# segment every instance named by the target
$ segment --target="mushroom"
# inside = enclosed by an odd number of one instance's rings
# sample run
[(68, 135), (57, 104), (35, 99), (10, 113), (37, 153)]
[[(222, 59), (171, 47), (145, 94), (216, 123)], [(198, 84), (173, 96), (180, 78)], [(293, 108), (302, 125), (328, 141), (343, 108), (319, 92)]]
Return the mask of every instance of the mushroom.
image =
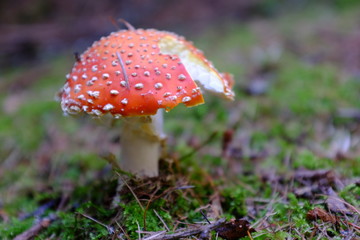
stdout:
[(151, 29), (132, 29), (121, 30), (101, 39), (95, 42), (82, 54), (78, 57), (71, 71), (66, 77), (66, 82), (60, 93), (61, 99), (61, 105), (64, 113), (69, 115), (84, 113), (97, 117), (110, 113), (115, 119), (124, 118), (121, 136), (121, 148), (120, 165), (123, 170), (131, 172), (139, 176), (158, 177), (158, 165), (161, 143), (165, 138), (163, 131), (163, 119), (162, 108), (167, 112), (180, 103), (190, 107), (204, 103), (202, 92), (208, 91), (229, 100), (233, 100), (234, 94), (231, 89), (233, 82), (231, 74), (218, 72), (211, 63), (204, 57), (203, 53), (182, 37), (173, 33)]

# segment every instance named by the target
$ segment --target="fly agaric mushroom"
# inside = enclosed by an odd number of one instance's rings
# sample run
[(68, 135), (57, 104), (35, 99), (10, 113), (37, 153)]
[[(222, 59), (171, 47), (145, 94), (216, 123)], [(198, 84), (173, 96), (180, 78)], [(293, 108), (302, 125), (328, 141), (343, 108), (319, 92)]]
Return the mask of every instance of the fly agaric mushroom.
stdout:
[(231, 75), (218, 72), (208, 60), (204, 57), (203, 53), (183, 38), (173, 33), (151, 29), (131, 29), (114, 32), (98, 40), (82, 54), (78, 58), (71, 72), (66, 77), (66, 82), (61, 92), (61, 105), (64, 113), (69, 114), (85, 113), (98, 117), (109, 113), (115, 118), (125, 118), (121, 138), (121, 158), (120, 165), (122, 169), (136, 174), (140, 176), (157, 176), (161, 142), (164, 138), (162, 109), (169, 111), (180, 103), (190, 107), (205, 103), (201, 91), (209, 91), (230, 100), (234, 99), (234, 94), (231, 89), (233, 81)]

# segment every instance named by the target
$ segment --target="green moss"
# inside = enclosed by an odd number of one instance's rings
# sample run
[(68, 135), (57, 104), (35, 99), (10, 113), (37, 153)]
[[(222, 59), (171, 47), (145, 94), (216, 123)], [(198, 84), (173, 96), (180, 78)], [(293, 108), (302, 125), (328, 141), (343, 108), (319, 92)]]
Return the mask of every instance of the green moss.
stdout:
[(351, 184), (347, 186), (339, 193), (340, 198), (341, 197), (348, 203), (355, 207), (358, 206), (360, 206), (360, 185), (358, 184)]
[(355, 0), (335, 0), (333, 1), (336, 7), (337, 6), (339, 8), (344, 9), (353, 8), (357, 8), (359, 5), (359, 1)]
[(256, 131), (254, 132), (253, 132), (250, 140), (250, 144), (253, 150), (258, 151), (259, 151), (263, 150), (265, 146), (268, 142), (270, 140), (267, 132), (260, 131)]
[(278, 202), (274, 204), (273, 212), (275, 213), (271, 218), (271, 222), (276, 225), (280, 226), (287, 223), (291, 223), (291, 229), (295, 228), (298, 229), (298, 232), (291, 232), (292, 237), (298, 237), (303, 236), (311, 231), (311, 227), (306, 219), (306, 215), (308, 211), (312, 209), (311, 204), (307, 201), (300, 200), (296, 198), (296, 197), (293, 193), (289, 193), (287, 197), (287, 203), (282, 202)]
[(343, 168), (344, 170), (344, 175), (356, 176), (360, 176), (360, 157), (357, 157), (353, 159), (347, 159), (343, 162), (344, 166)]
[(51, 115), (58, 106), (57, 102), (51, 101), (45, 101), (34, 100), (26, 102), (22, 105), (16, 114), (12, 116), (13, 131), (13, 136), (22, 149), (26, 151), (31, 151), (36, 149), (45, 136), (45, 132), (46, 126), (50, 124), (53, 119)]
[(163, 211), (160, 206), (164, 204), (164, 200), (157, 200), (151, 204), (150, 208), (148, 208), (145, 215), (143, 210), (135, 200), (131, 202), (126, 204), (119, 204), (123, 209), (123, 217), (122, 224), (126, 229), (129, 235), (134, 239), (138, 239), (138, 235), (137, 231), (140, 226), (140, 230), (153, 231), (160, 231), (165, 229), (160, 219), (156, 216), (155, 211), (161, 216), (162, 220), (169, 223), (171, 221), (171, 217), (168, 212)]
[(289, 109), (297, 115), (304, 115), (329, 113), (334, 110), (333, 94), (336, 94), (334, 87), (338, 85), (336, 78), (336, 73), (333, 68), (326, 66), (313, 66), (297, 61), (288, 58), (286, 65), (281, 68), (278, 74), (278, 78), (275, 85), (271, 89), (269, 97), (274, 99), (276, 105), (280, 106), (285, 109)]
[(103, 239), (111, 236), (105, 227), (91, 220), (76, 214), (72, 213), (59, 213), (59, 219), (53, 223), (39, 235), (37, 239), (45, 239), (53, 233), (61, 239), (69, 240), (74, 239), (93, 239), (91, 240), (99, 239)]
[(193, 222), (202, 221), (203, 219), (202, 215), (198, 212), (193, 211), (197, 209), (201, 206), (201, 203), (196, 199), (192, 199), (186, 198), (181, 195), (175, 200), (173, 207), (172, 205), (171, 209), (170, 207), (171, 215), (178, 216), (184, 216), (187, 220), (189, 222)]
[(232, 187), (226, 188), (221, 191), (221, 195), (224, 199), (223, 209), (226, 212), (230, 215), (236, 218), (236, 219), (244, 217), (247, 213), (245, 202), (246, 196), (247, 191), (237, 186), (236, 187)]
[[(6, 206), (5, 204), (4, 211), (10, 216), (24, 216), (36, 210), (38, 203), (37, 201), (30, 197), (25, 194), (23, 195), (25, 196), (18, 196), (18, 198), (14, 199), (13, 200), (12, 198), (10, 202), (5, 202)], [(15, 217), (13, 220), (15, 221)]]
[[(54, 234), (61, 239), (101, 239), (107, 238), (112, 236), (112, 232), (108, 231), (109, 230), (101, 224), (105, 224), (110, 227), (109, 222), (115, 211), (111, 209), (106, 209), (99, 204), (95, 204), (89, 201), (80, 205), (76, 210), (76, 212), (58, 212), (57, 214), (59, 219), (54, 222), (47, 228), (41, 234), (37, 239), (43, 239), (52, 234)], [(102, 223), (100, 224), (80, 214), (85, 214), (89, 216)]]
[(302, 167), (313, 170), (317, 169), (326, 168), (330, 168), (334, 166), (334, 164), (333, 160), (324, 158), (320, 158), (318, 157), (313, 153), (307, 150), (302, 150), (294, 157), (293, 166), (294, 168), (298, 168)]
[(9, 223), (4, 223), (0, 222), (0, 233), (1, 239), (5, 240), (9, 239), (8, 240), (12, 239), (19, 234), (30, 228), (33, 224), (35, 219), (31, 218), (23, 220), (20, 220), (16, 218), (11, 218), (9, 221)]
[(244, 240), (250, 240), (254, 239), (261, 240), (285, 240), (293, 238), (291, 237), (293, 236), (289, 233), (284, 231), (274, 231), (270, 233), (267, 231), (266, 231), (261, 230), (257, 232), (252, 234), (252, 239), (248, 238), (250, 237), (245, 237), (241, 239)]
[(0, 136), (7, 136), (11, 135), (13, 127), (13, 121), (11, 117), (2, 113), (0, 117)]

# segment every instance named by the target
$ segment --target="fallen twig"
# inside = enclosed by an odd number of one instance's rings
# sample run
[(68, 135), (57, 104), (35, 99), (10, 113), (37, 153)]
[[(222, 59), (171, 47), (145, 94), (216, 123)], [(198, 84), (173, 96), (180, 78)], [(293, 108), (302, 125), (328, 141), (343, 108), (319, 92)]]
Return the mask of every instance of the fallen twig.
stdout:
[(126, 181), (122, 176), (122, 175), (117, 172), (116, 173), (120, 179), (127, 187), (130, 191), (139, 205), (144, 212), (145, 210), (143, 206), (135, 193)]
[(59, 200), (60, 199), (56, 199), (52, 200), (43, 204), (37, 208), (37, 209), (32, 212), (27, 214), (20, 217), (19, 220), (23, 220), (27, 219), (31, 217), (39, 218), (44, 215), (45, 211), (55, 206)]
[(221, 219), (211, 224), (198, 226), (185, 229), (180, 229), (175, 232), (175, 233), (171, 234), (167, 234), (164, 232), (159, 232), (162, 233), (156, 232), (151, 235), (144, 238), (142, 239), (145, 240), (172, 240), (189, 237), (191, 236), (198, 235), (204, 232), (209, 232), (218, 228), (224, 225), (225, 223), (225, 219)]
[(113, 228), (113, 227), (107, 225), (86, 214), (78, 212), (76, 213), (98, 224), (102, 226), (107, 229), (108, 233), (110, 234), (114, 234), (115, 232)]
[(121, 226), (116, 220), (115, 222), (124, 235), (125, 235), (126, 239), (130, 239), (130, 237)]
[(56, 215), (51, 215), (48, 217), (46, 217), (35, 223), (32, 227), (14, 238), (14, 240), (26, 240), (34, 238), (37, 235), (45, 228), (46, 228), (54, 221), (58, 218)]
[(153, 210), (155, 214), (163, 224), (166, 230), (169, 231), (170, 231), (170, 230), (165, 222), (162, 218), (157, 212), (154, 208)]
[(143, 240), (154, 240), (159, 239), (157, 237), (161, 236), (167, 232), (165, 231), (160, 231), (162, 232), (157, 232), (159, 233), (154, 234), (149, 237)]

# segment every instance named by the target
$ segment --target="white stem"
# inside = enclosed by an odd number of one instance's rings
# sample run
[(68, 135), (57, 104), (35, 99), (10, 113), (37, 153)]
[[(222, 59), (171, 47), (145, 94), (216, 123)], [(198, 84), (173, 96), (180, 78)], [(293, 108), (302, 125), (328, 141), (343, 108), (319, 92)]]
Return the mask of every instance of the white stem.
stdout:
[(164, 138), (163, 127), (163, 115), (162, 110), (159, 110), (157, 114), (151, 117), (128, 117), (124, 122), (121, 137), (121, 154), (120, 165), (123, 170), (136, 174), (138, 176), (142, 176), (151, 177), (158, 176), (159, 172), (159, 166), (158, 162), (160, 157), (161, 143)]

